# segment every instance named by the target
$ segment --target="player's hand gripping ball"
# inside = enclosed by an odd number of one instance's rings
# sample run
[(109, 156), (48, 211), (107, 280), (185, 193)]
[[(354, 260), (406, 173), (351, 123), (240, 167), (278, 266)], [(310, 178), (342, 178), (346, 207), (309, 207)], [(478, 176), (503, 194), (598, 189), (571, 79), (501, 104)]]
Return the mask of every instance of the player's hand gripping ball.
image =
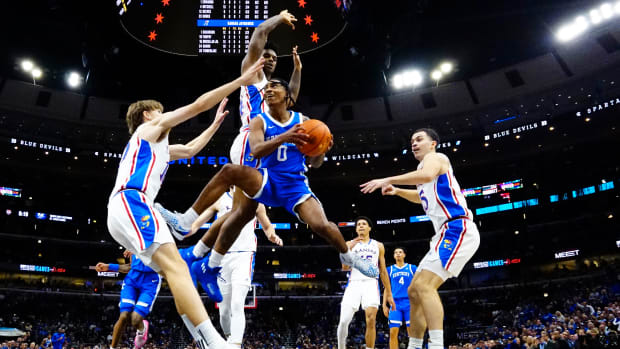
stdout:
[(311, 119), (301, 123), (301, 132), (305, 133), (310, 137), (306, 144), (302, 145), (296, 145), (299, 151), (308, 156), (314, 157), (326, 153), (328, 150), (333, 137), (327, 125), (319, 120)]

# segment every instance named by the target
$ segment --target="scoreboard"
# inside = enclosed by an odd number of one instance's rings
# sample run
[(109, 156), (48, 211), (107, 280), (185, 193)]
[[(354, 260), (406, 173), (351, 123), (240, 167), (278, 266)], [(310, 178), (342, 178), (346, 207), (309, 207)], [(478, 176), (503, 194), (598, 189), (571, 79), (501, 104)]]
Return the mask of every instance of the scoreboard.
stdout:
[(221, 1), (211, 0), (200, 0), (198, 14), (197, 27), (199, 28), (198, 41), (198, 54), (244, 54), (250, 42), (251, 31), (269, 17), (269, 0), (225, 0)]
[(131, 37), (142, 43), (155, 49), (175, 54), (190, 56), (209, 55), (244, 55), (247, 51), (252, 33), (264, 21), (286, 9), (297, 18), (294, 30), (286, 25), (280, 25), (269, 35), (280, 49), (279, 56), (289, 55), (294, 46), (298, 46), (299, 53), (307, 52), (329, 43), (339, 35), (345, 27), (343, 2), (338, 0), (323, 0), (319, 1), (297, 0), (113, 0), (117, 8), (121, 25)]

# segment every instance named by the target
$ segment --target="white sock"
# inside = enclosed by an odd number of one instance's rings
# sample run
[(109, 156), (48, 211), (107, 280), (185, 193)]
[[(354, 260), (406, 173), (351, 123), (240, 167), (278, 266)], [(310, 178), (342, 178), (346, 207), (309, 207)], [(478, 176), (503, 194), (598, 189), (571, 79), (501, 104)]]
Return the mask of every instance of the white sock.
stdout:
[(423, 338), (419, 338), (409, 337), (408, 349), (421, 349), (423, 344)]
[(187, 316), (188, 315), (182, 314), (181, 317), (186, 327), (192, 336), (197, 342), (198, 340), (198, 336), (195, 328)]
[(137, 335), (140, 336), (144, 335), (144, 330), (140, 331), (142, 330), (136, 330)]
[(442, 349), (444, 348), (443, 341), (443, 330), (429, 330), (429, 344), (428, 348), (431, 349)]
[(192, 251), (193, 255), (197, 258), (201, 258), (209, 252), (210, 248), (200, 240), (199, 240), (197, 244), (194, 247)]
[(366, 349), (375, 349), (371, 347), (370, 347), (366, 347)]
[(191, 227), (192, 223), (199, 217), (199, 214), (192, 208), (194, 207), (190, 207), (185, 213), (181, 215), (182, 223), (185, 226)]
[(217, 349), (224, 349), (227, 345), (226, 341), (223, 339), (214, 327), (208, 318), (196, 327), (196, 331), (201, 340), (203, 340), (208, 348)]
[(224, 256), (224, 255), (221, 254), (214, 250), (213, 249), (209, 258), (208, 266), (211, 268), (213, 268), (221, 266), (221, 262)]

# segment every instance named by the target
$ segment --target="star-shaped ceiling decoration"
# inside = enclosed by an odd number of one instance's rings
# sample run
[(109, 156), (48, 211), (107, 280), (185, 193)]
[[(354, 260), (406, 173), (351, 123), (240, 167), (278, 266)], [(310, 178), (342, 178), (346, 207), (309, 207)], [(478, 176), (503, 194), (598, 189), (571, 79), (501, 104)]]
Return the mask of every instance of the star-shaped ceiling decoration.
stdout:
[(162, 23), (164, 18), (166, 18), (160, 13), (158, 13), (155, 18), (155, 20), (157, 24), (161, 24)]
[(305, 6), (307, 2), (304, 0), (297, 0), (298, 4), (299, 7), (304, 8), (305, 8)]
[(157, 33), (155, 31), (151, 31), (149, 35), (148, 34), (149, 41), (153, 41), (156, 40)]
[(319, 37), (317, 33), (313, 32), (311, 36), (311, 38), (312, 42), (317, 43), (318, 43)]
[(313, 21), (312, 17), (310, 15), (306, 15), (304, 19), (306, 25), (311, 26), (311, 25)]

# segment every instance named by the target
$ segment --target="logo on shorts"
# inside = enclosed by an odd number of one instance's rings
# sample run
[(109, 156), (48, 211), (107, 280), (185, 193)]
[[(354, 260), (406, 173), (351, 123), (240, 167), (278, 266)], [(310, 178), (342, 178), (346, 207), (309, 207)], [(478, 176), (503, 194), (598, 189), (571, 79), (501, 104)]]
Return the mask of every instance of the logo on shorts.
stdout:
[(443, 244), (443, 248), (445, 249), (452, 250), (453, 248), (453, 243), (452, 241), (448, 239), (444, 239)]
[(150, 215), (146, 215), (141, 218), (141, 224), (140, 222), (141, 229), (145, 229), (149, 227), (150, 225), (149, 219), (152, 217)]
[(254, 158), (253, 153), (252, 155), (251, 153), (247, 155), (245, 160), (248, 161), (254, 161)]

